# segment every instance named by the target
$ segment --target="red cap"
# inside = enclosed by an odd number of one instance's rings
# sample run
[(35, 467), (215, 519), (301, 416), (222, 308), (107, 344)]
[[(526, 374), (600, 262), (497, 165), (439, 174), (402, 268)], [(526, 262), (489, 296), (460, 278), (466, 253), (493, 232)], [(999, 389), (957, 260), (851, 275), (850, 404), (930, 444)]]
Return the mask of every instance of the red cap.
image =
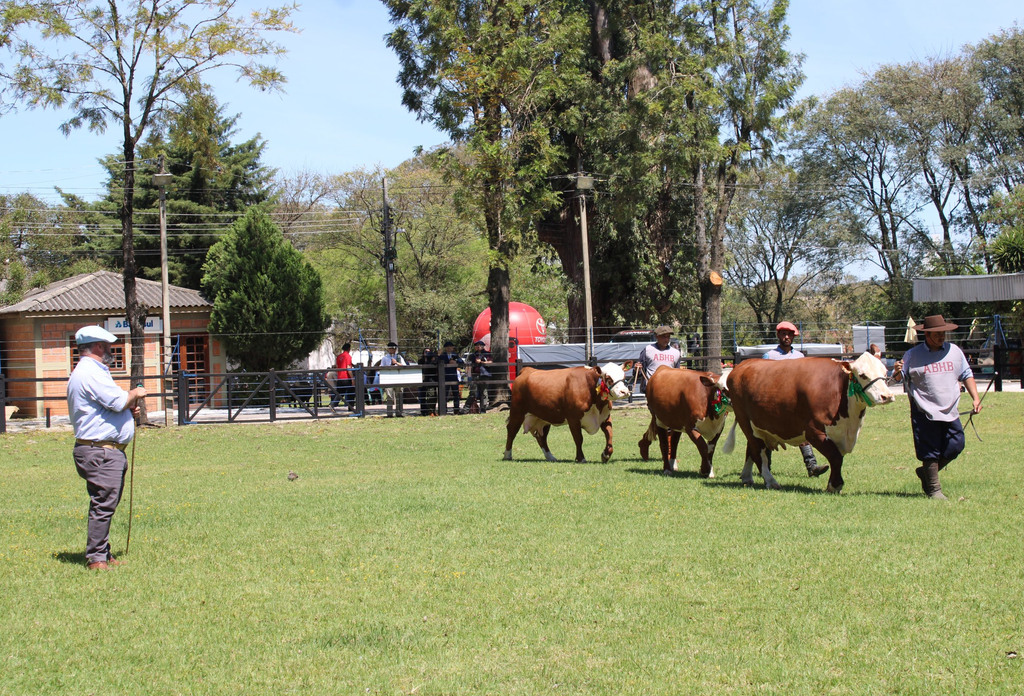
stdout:
[(794, 333), (794, 335), (799, 335), (799, 331), (795, 325), (788, 321), (784, 321), (777, 324), (776, 329), (777, 332), (782, 331), (790, 331)]

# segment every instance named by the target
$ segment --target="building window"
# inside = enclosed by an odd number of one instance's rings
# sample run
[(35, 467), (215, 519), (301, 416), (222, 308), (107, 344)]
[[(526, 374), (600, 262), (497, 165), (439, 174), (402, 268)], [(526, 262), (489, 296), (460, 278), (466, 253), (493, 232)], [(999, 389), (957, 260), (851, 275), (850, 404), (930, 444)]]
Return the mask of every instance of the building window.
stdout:
[[(108, 367), (112, 373), (126, 373), (124, 354), (124, 342), (120, 341), (111, 345), (111, 352), (114, 359)], [(78, 346), (73, 335), (69, 339), (71, 362), (71, 369), (73, 370), (80, 358)]]

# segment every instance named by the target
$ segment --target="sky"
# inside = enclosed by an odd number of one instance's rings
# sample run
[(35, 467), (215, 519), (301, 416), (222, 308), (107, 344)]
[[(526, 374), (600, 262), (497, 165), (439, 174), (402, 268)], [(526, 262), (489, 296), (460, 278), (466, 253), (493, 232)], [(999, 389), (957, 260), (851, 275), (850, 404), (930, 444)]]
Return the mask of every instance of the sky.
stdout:
[[(268, 142), (262, 162), (287, 176), (304, 170), (333, 174), (380, 165), (390, 169), (412, 156), (417, 146), (428, 148), (446, 141), (443, 134), (422, 123), (401, 104), (401, 91), (395, 82), (399, 62), (383, 42), (390, 27), (385, 7), (375, 0), (311, 0), (303, 4), (293, 20), (303, 32), (278, 38), (290, 51), (278, 64), (288, 78), (285, 93), (260, 93), (236, 81), (227, 68), (212, 83), (227, 114), (240, 114), (236, 143), (259, 134)], [(804, 71), (807, 78), (799, 96), (823, 95), (857, 82), (880, 66), (954, 54), (966, 43), (975, 43), (1015, 23), (1024, 25), (1024, 5), (1018, 0), (791, 0), (788, 22), (792, 31), (788, 49), (805, 55)], [(102, 195), (103, 172), (96, 160), (119, 150), (117, 129), (98, 135), (82, 130), (63, 137), (58, 127), (68, 116), (67, 112), (33, 110), (0, 116), (0, 195), (27, 192), (56, 202), (55, 186), (93, 201)]]

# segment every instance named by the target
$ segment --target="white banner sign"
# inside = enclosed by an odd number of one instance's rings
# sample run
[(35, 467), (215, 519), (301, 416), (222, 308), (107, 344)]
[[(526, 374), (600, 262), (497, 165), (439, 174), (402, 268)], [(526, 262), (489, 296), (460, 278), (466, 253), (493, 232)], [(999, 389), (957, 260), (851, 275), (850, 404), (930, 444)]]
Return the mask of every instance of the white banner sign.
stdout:
[[(122, 317), (120, 318), (108, 318), (105, 323), (105, 329), (114, 334), (130, 334), (130, 327), (127, 318)], [(144, 333), (162, 333), (162, 318), (150, 317), (146, 319)]]

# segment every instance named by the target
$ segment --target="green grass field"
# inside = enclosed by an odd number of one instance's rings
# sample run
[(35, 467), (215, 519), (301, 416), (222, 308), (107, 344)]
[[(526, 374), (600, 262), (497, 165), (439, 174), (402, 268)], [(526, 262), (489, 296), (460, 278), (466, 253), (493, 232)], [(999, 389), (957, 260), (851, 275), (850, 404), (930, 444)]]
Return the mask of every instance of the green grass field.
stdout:
[[(636, 442), (647, 423), (646, 410), (615, 412), (616, 453), (608, 464), (600, 464), (601, 435), (586, 438), (587, 464), (571, 463), (573, 447), (567, 428), (553, 429), (550, 447), (564, 462), (546, 463), (532, 437), (518, 436), (512, 463), (499, 460), (504, 448), (504, 414), (444, 418), (185, 427), (142, 431), (136, 449), (134, 519), (128, 565), (105, 573), (88, 572), (83, 565), (87, 495), (71, 461), (71, 433), (45, 432), (0, 436), (4, 511), (0, 533), (0, 694), (1016, 694), (1024, 688), (1024, 542), (1022, 394), (989, 394), (977, 423), (983, 443), (968, 429), (967, 450), (941, 476), (949, 502), (929, 501), (919, 492), (906, 400), (870, 411), (856, 451), (846, 459), (844, 494), (825, 495), (825, 479), (808, 479), (795, 449), (776, 455), (773, 469), (784, 491), (741, 486), (742, 436), (736, 454), (717, 456), (715, 480), (697, 478), (698, 457), (685, 439), (677, 476), (660, 476), (660, 461), (640, 462)], [(115, 553), (123, 551), (128, 517), (127, 492), (112, 529)]]

